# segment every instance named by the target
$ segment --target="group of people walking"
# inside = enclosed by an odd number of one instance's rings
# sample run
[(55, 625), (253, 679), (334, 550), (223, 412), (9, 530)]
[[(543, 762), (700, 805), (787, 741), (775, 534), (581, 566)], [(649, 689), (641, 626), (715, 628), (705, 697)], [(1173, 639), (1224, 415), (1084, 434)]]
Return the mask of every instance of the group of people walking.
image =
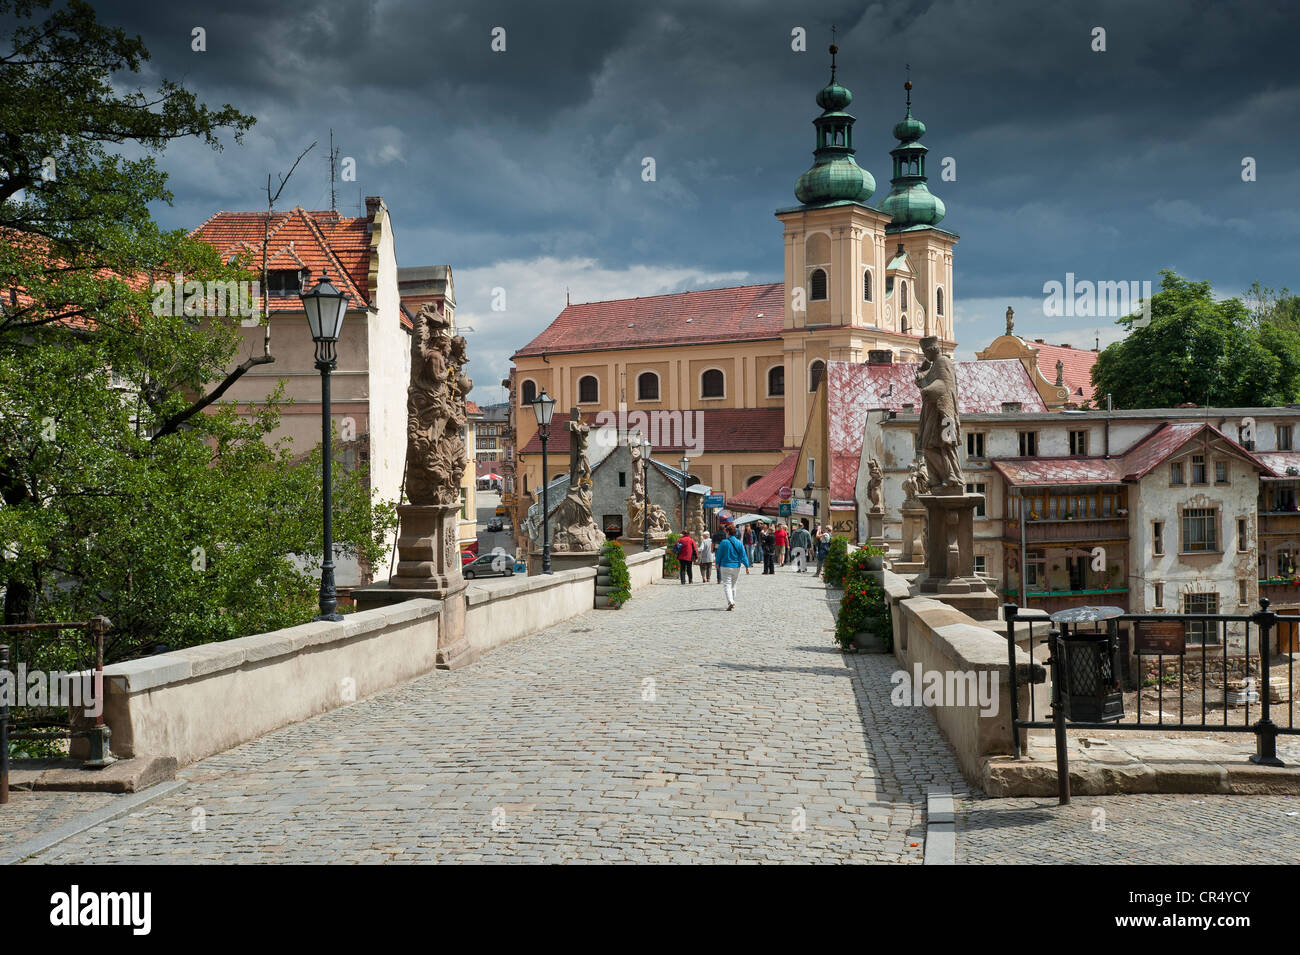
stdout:
[(678, 561), (681, 584), (694, 583), (694, 566), (698, 564), (702, 582), (710, 582), (715, 562), (718, 568), (717, 581), (723, 587), (728, 611), (734, 610), (736, 589), (741, 567), (747, 575), (752, 567), (762, 562), (763, 574), (775, 574), (775, 567), (795, 564), (797, 574), (806, 572), (811, 561), (816, 560), (815, 576), (821, 576), (831, 539), (830, 526), (819, 525), (812, 531), (806, 518), (790, 532), (782, 522), (774, 525), (751, 523), (739, 528), (730, 524), (697, 542), (688, 534), (683, 534), (674, 544), (674, 555)]

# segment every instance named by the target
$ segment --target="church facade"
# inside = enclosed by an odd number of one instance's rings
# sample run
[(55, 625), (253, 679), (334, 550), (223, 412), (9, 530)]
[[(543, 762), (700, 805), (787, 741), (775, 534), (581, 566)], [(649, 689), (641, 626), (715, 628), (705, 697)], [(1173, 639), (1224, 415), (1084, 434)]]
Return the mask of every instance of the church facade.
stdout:
[[(663, 424), (653, 454), (666, 461), (687, 454), (694, 478), (731, 498), (799, 448), (817, 405), (815, 397), (830, 362), (917, 361), (922, 336), (937, 335), (945, 352), (953, 351), (953, 252), (958, 236), (938, 227), (947, 210), (928, 189), (925, 125), (911, 114), (909, 81), (905, 117), (893, 127), (891, 191), (873, 207), (875, 179), (857, 163), (850, 91), (837, 81), (836, 48), (831, 46), (831, 81), (816, 95), (814, 162), (794, 186), (798, 204), (775, 212), (783, 228), (784, 282), (567, 306), (549, 327), (514, 354), (510, 380), (515, 489), (524, 508), (541, 478), (541, 448), (530, 403), (544, 389), (564, 412), (574, 408), (591, 421), (617, 414), (621, 426), (635, 411)], [(551, 479), (565, 470), (568, 461), (553, 439), (548, 464)]]

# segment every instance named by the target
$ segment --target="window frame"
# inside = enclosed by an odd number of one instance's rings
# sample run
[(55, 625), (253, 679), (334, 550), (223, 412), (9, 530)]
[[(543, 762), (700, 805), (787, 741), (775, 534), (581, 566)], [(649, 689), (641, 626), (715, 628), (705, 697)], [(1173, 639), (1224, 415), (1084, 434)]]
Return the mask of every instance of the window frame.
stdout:
[[(531, 407), (539, 392), (538, 391), (537, 383), (534, 379), (526, 378), (521, 381), (519, 389), (520, 401), (520, 407)], [(532, 385), (532, 395), (530, 400), (527, 396), (527, 386)]]
[[(822, 380), (824, 380), (826, 373), (826, 362), (819, 358), (815, 358), (808, 363), (807, 372), (808, 386), (808, 393), (811, 394), (815, 393)], [(821, 366), (820, 373), (814, 383), (813, 370), (819, 365)]]
[[(815, 266), (808, 274), (808, 302), (829, 300), (829, 277), (826, 268), (822, 266)], [(816, 294), (815, 284), (819, 273), (821, 277), (822, 287), (820, 296)]]
[[(1038, 430), (1021, 431), (1017, 430), (1019, 457), (1038, 457)], [(1028, 445), (1032, 445), (1032, 451), (1025, 450)], [(1026, 438), (1029, 439), (1027, 443)]]
[[(1222, 554), (1221, 508), (1212, 507), (1179, 507), (1179, 554), (1195, 556), (1210, 554)], [(1193, 549), (1188, 546), (1188, 520), (1208, 522), (1205, 526), (1212, 532), (1213, 538), (1206, 541), (1213, 546)]]
[[(576, 404), (598, 404), (600, 401), (600, 381), (598, 376), (591, 374), (584, 374), (579, 376), (576, 384), (577, 400)], [(595, 398), (591, 399), (584, 399), (583, 384), (588, 381), (595, 382)]]
[[(662, 401), (662, 384), (661, 377), (657, 371), (647, 369), (637, 373), (636, 382), (636, 401), (639, 403), (656, 403)], [(655, 397), (642, 397), (641, 381), (648, 376), (653, 377), (655, 384)]]
[[(767, 382), (767, 392), (766, 397), (771, 398), (784, 397), (785, 393), (785, 378), (784, 374), (785, 368), (783, 363), (776, 363), (768, 367), (766, 376)], [(772, 388), (772, 373), (780, 371), (780, 390), (775, 392)]]
[[(698, 381), (698, 393), (701, 400), (717, 401), (726, 399), (726, 374), (724, 369), (716, 366), (711, 367), (700, 370)], [(721, 393), (716, 395), (707, 395), (705, 392), (705, 378), (711, 372), (717, 372), (721, 378), (722, 384)]]

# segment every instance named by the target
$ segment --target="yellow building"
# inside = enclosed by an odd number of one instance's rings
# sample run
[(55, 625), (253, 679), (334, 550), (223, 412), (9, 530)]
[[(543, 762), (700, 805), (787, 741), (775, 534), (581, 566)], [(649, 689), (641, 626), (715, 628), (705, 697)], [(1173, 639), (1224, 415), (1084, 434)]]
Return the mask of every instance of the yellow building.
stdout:
[[(542, 389), (558, 402), (551, 450), (569, 410), (575, 406), (590, 420), (648, 433), (661, 460), (688, 453), (694, 478), (731, 498), (753, 483), (801, 445), (828, 362), (865, 363), (873, 352), (900, 361), (917, 360), (922, 336), (937, 335), (945, 352), (952, 352), (953, 250), (957, 236), (936, 227), (945, 214), (944, 204), (927, 190), (925, 126), (910, 114), (910, 84), (905, 118), (895, 126), (891, 190), (877, 208), (867, 205), (876, 182), (854, 159), (852, 94), (836, 81), (835, 49), (832, 45), (831, 81), (817, 95), (815, 164), (795, 184), (799, 205), (775, 212), (783, 227), (784, 282), (567, 306), (549, 327), (513, 355), (512, 392), (517, 484), (524, 509), (541, 477), (540, 445), (530, 404)], [(568, 470), (566, 454), (549, 459), (550, 479)], [(814, 475), (813, 483), (824, 486), (825, 475)]]

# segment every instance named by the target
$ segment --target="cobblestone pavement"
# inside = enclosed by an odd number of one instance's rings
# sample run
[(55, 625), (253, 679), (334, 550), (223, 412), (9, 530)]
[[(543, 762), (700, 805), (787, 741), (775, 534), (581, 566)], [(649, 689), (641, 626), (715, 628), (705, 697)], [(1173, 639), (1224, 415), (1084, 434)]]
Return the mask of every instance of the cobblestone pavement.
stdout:
[(0, 807), (0, 852), (73, 821), (83, 814), (108, 805), (121, 797), (107, 793), (83, 793), (48, 791), (11, 791), (9, 803)]
[(969, 799), (959, 804), (956, 844), (958, 864), (1033, 864), (1037, 863), (1104, 864), (1294, 864), (1300, 860), (1300, 796), (1130, 795), (1102, 797), (1074, 797), (1069, 806), (1059, 807), (1055, 798)]
[(954, 757), (927, 712), (889, 704), (891, 656), (841, 655), (831, 642), (832, 611), (821, 581), (783, 569), (775, 576), (741, 576), (737, 611), (726, 613), (718, 585), (662, 583), (638, 594), (622, 611), (594, 611), (496, 651), (466, 670), (434, 674), (207, 759), (183, 771), (188, 788), (38, 855), (36, 862), (177, 862), (654, 861), (846, 861), (919, 863), (922, 857), (924, 792), (936, 783), (966, 794)]

